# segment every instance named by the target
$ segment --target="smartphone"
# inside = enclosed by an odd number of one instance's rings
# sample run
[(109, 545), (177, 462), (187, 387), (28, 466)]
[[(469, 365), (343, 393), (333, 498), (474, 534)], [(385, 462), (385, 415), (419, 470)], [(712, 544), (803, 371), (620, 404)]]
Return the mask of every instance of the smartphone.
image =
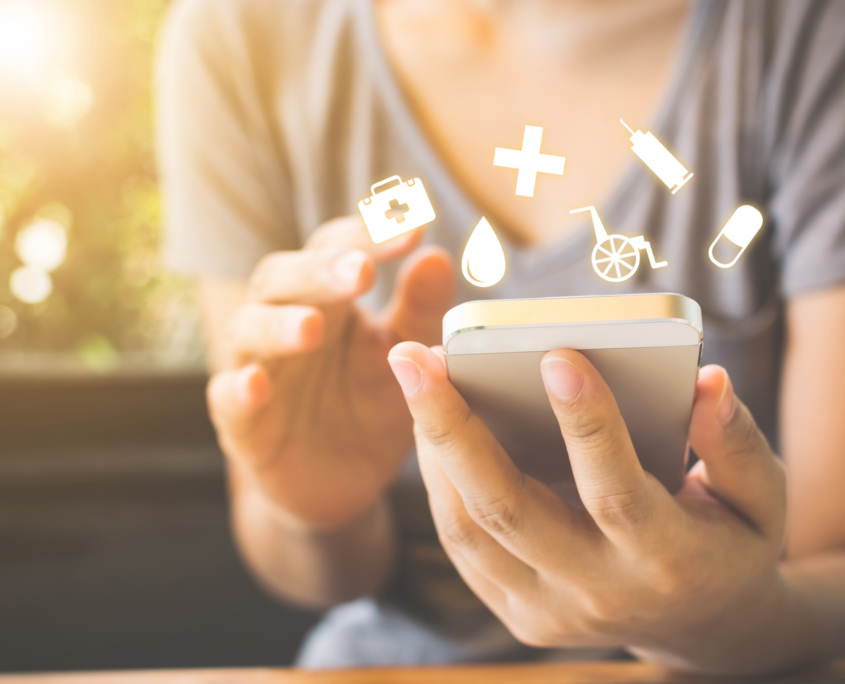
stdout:
[(681, 487), (686, 469), (688, 431), (703, 343), (703, 327), (700, 307), (694, 300), (678, 294), (636, 294), (632, 295), (477, 301), (466, 302), (450, 310), (443, 319), (443, 343), (450, 379), (475, 413), (483, 420), (521, 470), (545, 483), (570, 501), (579, 501), (562, 436), (542, 381), (540, 363), (545, 352), (567, 347), (583, 353), (595, 366), (612, 391), (642, 466), (673, 493)]

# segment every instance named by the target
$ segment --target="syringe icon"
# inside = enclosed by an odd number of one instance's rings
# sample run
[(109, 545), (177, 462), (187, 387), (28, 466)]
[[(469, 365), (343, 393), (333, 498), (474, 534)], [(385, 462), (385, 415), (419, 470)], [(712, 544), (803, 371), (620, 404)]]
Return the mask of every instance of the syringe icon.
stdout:
[(693, 173), (687, 171), (681, 163), (649, 132), (643, 134), (639, 129), (635, 132), (621, 119), (619, 120), (632, 135), (630, 139), (634, 144), (633, 151), (664, 183), (674, 194), (693, 177)]

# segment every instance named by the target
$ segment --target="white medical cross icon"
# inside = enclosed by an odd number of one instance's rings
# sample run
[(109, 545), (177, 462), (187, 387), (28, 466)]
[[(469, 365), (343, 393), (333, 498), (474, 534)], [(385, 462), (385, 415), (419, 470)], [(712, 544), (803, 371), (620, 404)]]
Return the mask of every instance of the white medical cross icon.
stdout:
[(519, 169), (515, 195), (533, 197), (537, 173), (541, 172), (558, 175), (563, 175), (565, 158), (553, 155), (541, 154), (540, 150), (543, 128), (534, 126), (525, 125), (524, 136), (522, 150), (515, 150), (495, 147), (494, 166)]
[(408, 204), (404, 204), (400, 205), (397, 199), (390, 199), (389, 208), (385, 213), (385, 217), (388, 219), (393, 219), (397, 221), (397, 223), (403, 223), (405, 220), (405, 214), (410, 211)]

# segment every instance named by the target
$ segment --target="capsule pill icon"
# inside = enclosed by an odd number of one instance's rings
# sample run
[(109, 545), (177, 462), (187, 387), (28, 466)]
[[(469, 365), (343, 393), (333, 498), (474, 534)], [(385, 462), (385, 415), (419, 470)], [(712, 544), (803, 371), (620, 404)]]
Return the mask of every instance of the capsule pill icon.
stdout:
[(710, 246), (709, 253), (710, 260), (717, 266), (721, 268), (728, 268), (734, 265), (760, 230), (764, 221), (762, 213), (751, 205), (743, 205), (736, 210)]

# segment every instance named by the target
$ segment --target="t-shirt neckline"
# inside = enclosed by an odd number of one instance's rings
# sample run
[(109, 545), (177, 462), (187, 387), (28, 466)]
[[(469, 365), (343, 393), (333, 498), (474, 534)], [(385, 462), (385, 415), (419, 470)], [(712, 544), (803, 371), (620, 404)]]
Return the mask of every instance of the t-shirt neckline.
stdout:
[[(404, 96), (387, 58), (379, 33), (371, 0), (353, 0), (359, 49), (363, 54), (389, 118), (405, 148), (427, 184), (463, 229), (466, 240), (483, 214), (469, 198), (429, 142)], [(696, 78), (690, 78), (692, 67), (701, 66), (702, 49), (714, 36), (723, 0), (698, 0), (687, 16), (673, 59), (674, 63), (650, 121), (649, 130), (665, 132), (678, 108), (682, 93)], [(509, 263), (518, 270), (535, 273), (551, 261), (556, 268), (583, 257), (584, 240), (594, 241), (592, 225), (586, 217), (581, 225), (557, 240), (528, 247), (517, 245), (506, 234), (498, 233)], [(616, 206), (642, 176), (634, 159), (623, 167), (608, 196), (596, 204), (607, 211)]]

